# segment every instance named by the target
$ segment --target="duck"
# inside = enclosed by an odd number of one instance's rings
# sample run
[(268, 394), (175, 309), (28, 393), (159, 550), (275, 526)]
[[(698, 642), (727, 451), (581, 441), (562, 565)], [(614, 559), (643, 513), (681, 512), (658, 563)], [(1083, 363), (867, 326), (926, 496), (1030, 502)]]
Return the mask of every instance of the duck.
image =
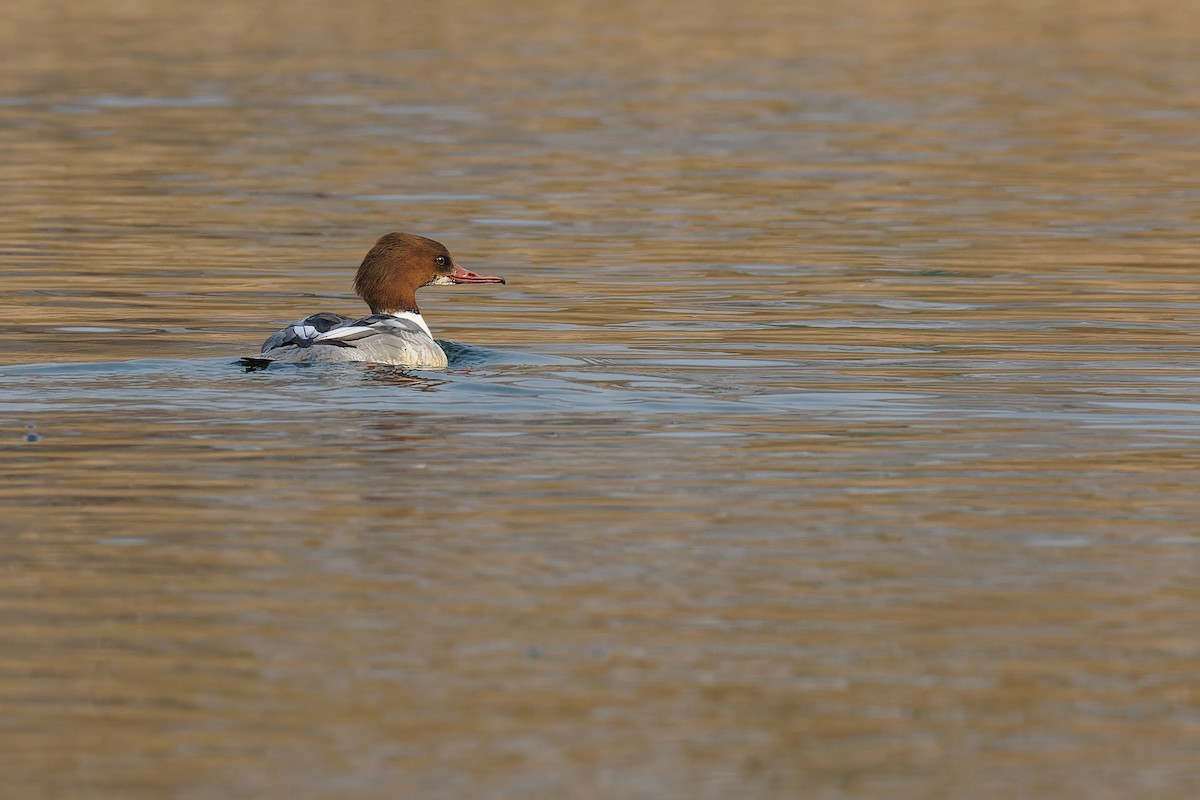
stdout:
[(445, 246), (437, 241), (413, 234), (393, 232), (379, 238), (358, 267), (353, 287), (370, 309), (370, 315), (356, 318), (329, 312), (316, 313), (288, 325), (266, 339), (256, 360), (267, 362), (292, 363), (327, 363), (364, 362), (418, 369), (445, 369), (448, 365), (447, 356), (433, 336), (418, 307), (415, 295), (417, 290), (428, 285), (481, 284), (506, 284), (502, 277), (476, 274), (460, 266)]

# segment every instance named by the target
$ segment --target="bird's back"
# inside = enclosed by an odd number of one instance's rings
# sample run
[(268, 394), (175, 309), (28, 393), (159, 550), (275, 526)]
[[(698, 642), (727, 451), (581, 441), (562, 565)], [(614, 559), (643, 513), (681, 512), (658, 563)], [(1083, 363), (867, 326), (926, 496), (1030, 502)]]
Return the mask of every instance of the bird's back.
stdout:
[(438, 369), (447, 367), (446, 355), (429, 333), (419, 315), (405, 314), (401, 315), (375, 314), (357, 320), (328, 312), (312, 315), (289, 325), (266, 339), (261, 352), (261, 358), (284, 363), (318, 363), (367, 362), (415, 368)]

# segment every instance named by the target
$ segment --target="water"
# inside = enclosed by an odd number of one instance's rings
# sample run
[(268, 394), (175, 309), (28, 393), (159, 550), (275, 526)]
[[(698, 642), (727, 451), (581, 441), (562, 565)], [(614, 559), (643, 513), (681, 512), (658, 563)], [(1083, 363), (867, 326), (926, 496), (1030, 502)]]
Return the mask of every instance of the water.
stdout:
[[(127, 2), (68, 10), (17, 0), (0, 15), (0, 204), (0, 442), (0, 767), (12, 797), (1171, 798), (1200, 793), (1195, 624), (1200, 421), (1196, 223), (1200, 70), (1188, 3), (886, 4), (468, 4)], [(441, 239), (467, 268), (507, 277), (508, 286), (423, 290), (421, 309), (452, 358), (445, 373), (359, 367), (246, 369), (239, 364), (276, 326), (316, 310), (355, 312), (350, 276), (372, 241), (392, 229)]]

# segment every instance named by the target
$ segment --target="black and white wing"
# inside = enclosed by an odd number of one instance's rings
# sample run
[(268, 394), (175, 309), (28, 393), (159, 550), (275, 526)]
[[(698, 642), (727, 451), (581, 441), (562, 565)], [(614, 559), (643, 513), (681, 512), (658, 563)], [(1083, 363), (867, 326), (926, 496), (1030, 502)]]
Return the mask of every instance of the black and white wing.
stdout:
[(305, 348), (310, 347), (324, 334), (355, 322), (352, 318), (328, 312), (321, 312), (295, 322), (271, 335), (263, 345), (260, 352), (264, 353), (272, 349), (291, 346)]

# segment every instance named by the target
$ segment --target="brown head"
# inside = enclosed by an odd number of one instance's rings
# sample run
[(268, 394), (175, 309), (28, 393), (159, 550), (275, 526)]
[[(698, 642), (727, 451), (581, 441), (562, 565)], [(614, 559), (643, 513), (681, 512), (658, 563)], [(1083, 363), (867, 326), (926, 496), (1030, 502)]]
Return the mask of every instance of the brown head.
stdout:
[(354, 283), (355, 292), (368, 304), (372, 313), (419, 312), (415, 296), (417, 289), (430, 284), (485, 283), (505, 283), (502, 278), (475, 274), (456, 264), (445, 246), (429, 238), (403, 233), (389, 233), (380, 238), (366, 256), (358, 269)]

